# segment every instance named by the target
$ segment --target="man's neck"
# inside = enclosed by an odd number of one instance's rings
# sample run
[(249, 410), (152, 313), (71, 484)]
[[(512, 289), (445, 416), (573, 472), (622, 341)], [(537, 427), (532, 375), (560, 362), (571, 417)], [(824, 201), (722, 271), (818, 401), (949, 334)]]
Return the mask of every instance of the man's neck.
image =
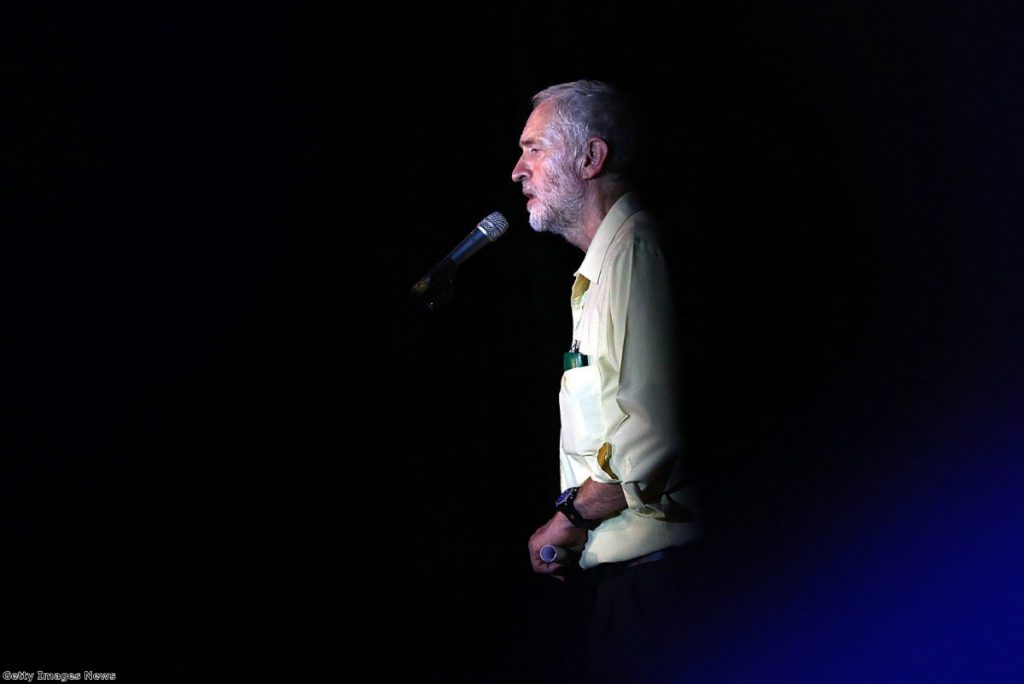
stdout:
[(588, 250), (603, 220), (614, 205), (627, 191), (620, 186), (601, 185), (595, 184), (590, 188), (583, 207), (582, 220), (583, 229), (580, 234), (580, 244), (575, 245), (585, 252)]

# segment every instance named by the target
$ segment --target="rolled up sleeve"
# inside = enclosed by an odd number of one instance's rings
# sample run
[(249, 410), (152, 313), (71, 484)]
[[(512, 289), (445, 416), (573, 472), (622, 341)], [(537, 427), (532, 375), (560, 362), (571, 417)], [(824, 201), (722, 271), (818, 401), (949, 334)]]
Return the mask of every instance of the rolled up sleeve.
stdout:
[(595, 481), (621, 484), (629, 507), (640, 513), (659, 500), (667, 488), (682, 447), (678, 416), (675, 331), (670, 273), (664, 253), (658, 245), (635, 235), (605, 266), (603, 276), (616, 285), (608, 292), (608, 328), (604, 331), (607, 352), (599, 360), (602, 382), (601, 406), (607, 433), (592, 476)]

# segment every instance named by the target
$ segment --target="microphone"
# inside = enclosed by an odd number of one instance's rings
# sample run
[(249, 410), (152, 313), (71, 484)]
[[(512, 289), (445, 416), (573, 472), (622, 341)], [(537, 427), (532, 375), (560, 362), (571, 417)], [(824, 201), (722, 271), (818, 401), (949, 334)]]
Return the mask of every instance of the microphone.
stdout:
[(411, 293), (417, 297), (422, 297), (437, 284), (448, 285), (453, 277), (455, 268), (486, 245), (493, 242), (507, 231), (509, 225), (507, 219), (499, 212), (493, 212), (479, 222), (475, 229), (465, 238), (442, 260), (411, 288)]
[(564, 562), (570, 557), (570, 553), (565, 548), (551, 545), (544, 545), (540, 551), (540, 557), (542, 561), (546, 563), (559, 562)]

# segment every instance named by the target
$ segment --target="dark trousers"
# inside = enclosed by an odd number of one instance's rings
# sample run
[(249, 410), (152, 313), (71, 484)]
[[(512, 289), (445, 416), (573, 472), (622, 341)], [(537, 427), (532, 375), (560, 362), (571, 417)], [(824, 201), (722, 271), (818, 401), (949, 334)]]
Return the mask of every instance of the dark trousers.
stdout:
[(620, 684), (685, 681), (686, 659), (706, 611), (708, 581), (702, 569), (700, 542), (670, 549), (661, 560), (636, 564), (628, 562), (601, 565), (581, 573), (576, 616), (584, 626), (574, 670), (587, 682), (594, 684)]

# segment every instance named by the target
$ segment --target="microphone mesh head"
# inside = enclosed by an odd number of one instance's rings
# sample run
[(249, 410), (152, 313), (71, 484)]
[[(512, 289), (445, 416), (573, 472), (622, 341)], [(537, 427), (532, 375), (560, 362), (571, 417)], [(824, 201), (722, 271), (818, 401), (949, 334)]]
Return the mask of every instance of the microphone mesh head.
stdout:
[(486, 235), (492, 242), (505, 233), (509, 226), (507, 219), (499, 212), (493, 212), (481, 221), (478, 226)]

